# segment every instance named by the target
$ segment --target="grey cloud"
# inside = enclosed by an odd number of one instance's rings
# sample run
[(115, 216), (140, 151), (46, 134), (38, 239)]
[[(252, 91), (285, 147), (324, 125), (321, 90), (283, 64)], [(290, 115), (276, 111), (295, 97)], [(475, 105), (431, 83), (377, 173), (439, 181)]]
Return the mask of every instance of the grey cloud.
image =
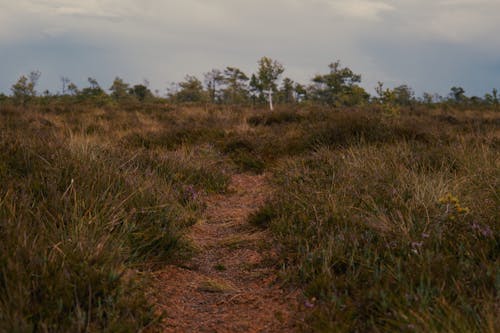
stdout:
[(138, 82), (147, 76), (155, 88), (164, 89), (170, 81), (180, 81), (186, 73), (200, 75), (214, 67), (237, 66), (248, 72), (254, 71), (258, 57), (266, 55), (276, 58), (285, 64), (287, 76), (305, 82), (316, 73), (325, 71), (327, 64), (338, 59), (363, 75), (364, 85), (371, 90), (379, 79), (391, 85), (407, 83), (415, 87), (417, 91), (432, 90), (445, 93), (451, 84), (461, 84), (477, 94), (493, 86), (500, 87), (499, 65), (496, 56), (500, 50), (499, 29), (496, 24), (500, 6), (497, 0), (294, 0), (254, 1), (232, 0), (194, 0), (172, 1), (148, 0), (138, 1), (128, 0), (48, 1), (18, 0), (15, 4), (9, 0), (0, 0), (0, 71), (1, 75), (0, 90), (6, 91), (19, 74), (37, 68), (43, 72), (41, 83), (51, 89), (58, 89), (58, 75), (67, 75), (82, 83), (87, 76), (96, 75), (103, 82), (111, 81), (116, 74)]

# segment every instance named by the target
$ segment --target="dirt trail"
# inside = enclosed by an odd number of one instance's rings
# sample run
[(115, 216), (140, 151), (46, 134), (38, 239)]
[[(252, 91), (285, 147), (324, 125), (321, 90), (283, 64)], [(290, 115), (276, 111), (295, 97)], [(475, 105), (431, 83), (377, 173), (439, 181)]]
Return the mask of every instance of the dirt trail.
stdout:
[(276, 258), (271, 235), (248, 224), (247, 219), (249, 214), (263, 204), (270, 190), (263, 176), (241, 174), (233, 176), (228, 194), (207, 197), (207, 208), (205, 220), (198, 223), (192, 227), (189, 236), (198, 251), (185, 268), (170, 266), (158, 273), (157, 277), (161, 292), (157, 300), (160, 309), (164, 309), (167, 315), (163, 324), (163, 332), (293, 332), (301, 319), (297, 312), (299, 292), (282, 289), (278, 283), (276, 268), (272, 265)]

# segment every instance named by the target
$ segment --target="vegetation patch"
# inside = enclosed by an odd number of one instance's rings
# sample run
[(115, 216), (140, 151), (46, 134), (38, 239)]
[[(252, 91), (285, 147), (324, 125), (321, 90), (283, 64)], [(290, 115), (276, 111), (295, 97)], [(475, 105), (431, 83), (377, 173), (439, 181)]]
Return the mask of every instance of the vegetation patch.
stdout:
[(306, 286), (306, 294), (320, 300), (309, 321), (314, 331), (405, 331), (411, 329), (419, 331), (485, 331), (499, 325), (494, 313), (498, 310), (499, 216), (498, 212), (500, 180), (498, 153), (487, 145), (473, 143), (447, 146), (438, 159), (436, 151), (422, 157), (422, 149), (404, 141), (377, 146), (364, 144), (342, 149), (323, 148), (304, 158), (284, 160), (274, 171), (277, 189), (273, 204), (277, 214), (268, 224), (286, 249), (282, 254), (292, 281)]
[(247, 119), (247, 121), (250, 125), (255, 126), (261, 125), (266, 126), (277, 125), (287, 123), (292, 123), (301, 121), (304, 117), (295, 110), (281, 110), (279, 111), (275, 111), (267, 112), (252, 116)]
[[(214, 94), (215, 102), (207, 106), (165, 103), (137, 87), (119, 97), (106, 95), (94, 88), (73, 96), (17, 96), (2, 98), (0, 114), (0, 297), (0, 331), (139, 331), (158, 322), (146, 293), (151, 287), (150, 271), (167, 263), (184, 259), (191, 251), (182, 237), (185, 228), (201, 218), (207, 194), (224, 194), (234, 173), (271, 173), (273, 180), (272, 198), (248, 218), (253, 225), (272, 231), (279, 257), (273, 265), (284, 268), (286, 281), (304, 290), (309, 301), (305, 306), (311, 311), (305, 326), (312, 331), (498, 331), (499, 249), (499, 113), (485, 105), (460, 104), (456, 101), (427, 104), (405, 101), (402, 89), (396, 103), (391, 91), (381, 91), (381, 98), (368, 103), (356, 84), (338, 95), (325, 92), (329, 77), (341, 69), (333, 64), (332, 73), (316, 77), (314, 104), (306, 101), (271, 112), (216, 100), (222, 96), (240, 101), (243, 95), (236, 80), (229, 95)], [(241, 238), (227, 235), (226, 249), (241, 249), (256, 240), (250, 236)], [(224, 287), (210, 282), (200, 288), (208, 292), (226, 292)], [(232, 270), (215, 262), (209, 266), (217, 271)], [(187, 100), (196, 95), (180, 94)]]

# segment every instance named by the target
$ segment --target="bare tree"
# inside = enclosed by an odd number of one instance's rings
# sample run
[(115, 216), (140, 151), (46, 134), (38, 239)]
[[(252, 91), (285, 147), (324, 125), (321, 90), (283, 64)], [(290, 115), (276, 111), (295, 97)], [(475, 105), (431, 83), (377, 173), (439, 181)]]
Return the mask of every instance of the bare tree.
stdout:
[(70, 79), (68, 77), (62, 76), (60, 78), (62, 86), (62, 94), (65, 95), (67, 91), (68, 84), (70, 83)]

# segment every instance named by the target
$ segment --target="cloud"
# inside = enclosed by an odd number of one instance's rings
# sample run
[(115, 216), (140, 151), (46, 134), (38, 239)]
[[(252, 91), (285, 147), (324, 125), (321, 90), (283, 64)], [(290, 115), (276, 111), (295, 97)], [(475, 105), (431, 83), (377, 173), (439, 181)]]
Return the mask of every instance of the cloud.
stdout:
[(385, 12), (392, 11), (395, 9), (391, 4), (379, 1), (359, 0), (343, 0), (339, 1), (331, 0), (327, 2), (337, 14), (341, 16), (345, 16), (360, 19), (377, 20), (381, 20), (381, 15)]
[[(339, 59), (356, 72), (363, 74), (364, 85), (371, 89), (379, 79), (392, 84), (408, 83), (420, 92), (431, 86), (445, 92), (452, 80), (457, 84), (470, 85), (469, 90), (479, 91), (486, 88), (485, 84), (500, 86), (500, 75), (496, 58), (500, 51), (500, 29), (497, 23), (497, 15), (500, 11), (500, 2), (496, 0), (257, 0), (250, 1), (242, 0), (85, 0), (0, 0), (0, 72), (5, 82), (0, 82), (0, 91), (6, 91), (19, 74), (37, 68), (42, 71), (41, 83), (52, 89), (58, 86), (58, 75), (66, 75), (84, 83), (87, 76), (96, 75), (100, 81), (112, 80), (113, 72), (131, 80), (142, 80), (145, 76), (158, 88), (164, 89), (168, 82), (182, 79), (185, 74), (200, 74), (214, 67), (237, 66), (248, 72), (254, 71), (258, 57), (265, 55), (281, 60), (287, 68), (285, 74), (298, 81), (307, 82), (314, 74), (326, 71), (328, 63)], [(484, 84), (474, 72), (473, 67), (484, 77)], [(464, 76), (456, 72), (470, 73)]]

